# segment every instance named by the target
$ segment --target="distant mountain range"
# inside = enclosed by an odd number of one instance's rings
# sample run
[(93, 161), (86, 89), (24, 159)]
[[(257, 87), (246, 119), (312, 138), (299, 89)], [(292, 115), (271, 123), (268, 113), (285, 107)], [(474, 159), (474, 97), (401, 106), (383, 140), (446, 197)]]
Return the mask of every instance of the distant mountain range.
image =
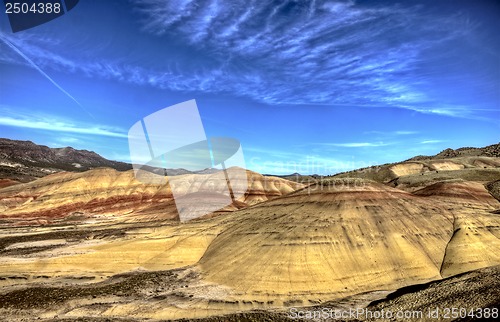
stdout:
[(107, 167), (122, 171), (132, 169), (131, 165), (126, 163), (109, 160), (92, 151), (84, 150), (77, 150), (71, 147), (59, 148), (52, 148), (42, 145), (38, 145), (30, 141), (23, 141), (0, 138), (0, 178), (16, 180), (22, 182), (27, 182), (55, 172), (66, 171), (80, 172), (99, 167)]
[[(5, 138), (0, 138), (0, 179), (8, 179), (23, 182), (28, 182), (45, 176), (54, 173), (62, 171), (81, 172), (100, 167), (107, 167), (120, 171), (124, 171), (132, 169), (132, 165), (127, 163), (109, 160), (92, 151), (84, 150), (78, 150), (71, 147), (57, 148), (51, 148), (28, 141), (13, 140)], [(198, 171), (190, 171), (182, 168), (176, 169), (163, 169), (145, 166), (144, 170), (156, 173), (164, 173), (170, 176), (174, 176), (186, 174), (209, 174), (221, 171), (217, 169), (209, 168)]]
[[(211, 207), (211, 198), (217, 198), (227, 187), (225, 176), (219, 176), (186, 174), (179, 177), (180, 197), (175, 199), (169, 184), (147, 184), (136, 179), (132, 170), (121, 172), (103, 167), (83, 172), (59, 172), (27, 183), (15, 184), (0, 180), (0, 253), (0, 284), (2, 288), (0, 307), (7, 320), (19, 320), (18, 316), (44, 316), (85, 320), (110, 312), (110, 320), (158, 317), (159, 308), (174, 308), (160, 318), (192, 317), (192, 312), (261, 312), (282, 312), (285, 316), (293, 305), (307, 313), (329, 304), (334, 309), (350, 306), (362, 307), (370, 302), (372, 310), (428, 310), (435, 303), (468, 309), (490, 308), (498, 304), (498, 269), (493, 268), (478, 274), (469, 271), (500, 265), (500, 203), (498, 197), (500, 177), (500, 158), (480, 155), (461, 156), (401, 162), (357, 170), (302, 183), (266, 176), (247, 170), (247, 190), (244, 195), (225, 207), (192, 221), (180, 222), (176, 201), (188, 195), (199, 198), (200, 206)], [(56, 164), (62, 160), (71, 165), (67, 151), (50, 150), (53, 160), (41, 152), (15, 151), (3, 156), (19, 158), (25, 164), (41, 162)], [(196, 191), (202, 186), (214, 188), (206, 199)], [(271, 320), (275, 316), (249, 316), (248, 321)], [(458, 153), (489, 153), (466, 147)], [(226, 321), (226, 316), (209, 318), (202, 321)], [(476, 299), (472, 308), (470, 298)]]
[[(28, 182), (52, 173), (63, 171), (80, 172), (100, 167), (108, 167), (120, 171), (132, 170), (132, 165), (127, 163), (109, 160), (92, 151), (75, 149), (71, 147), (57, 148), (51, 148), (28, 141), (23, 141), (0, 138), (0, 179), (9, 179), (21, 182)], [(473, 156), (500, 157), (500, 143), (480, 148), (466, 147), (455, 149), (448, 148), (433, 156), (417, 156), (405, 161), (418, 161)], [(198, 171), (191, 171), (184, 169), (161, 169), (145, 166), (145, 170), (156, 173), (163, 173), (172, 176), (188, 174), (210, 174), (220, 170), (210, 168)], [(315, 175), (302, 175), (298, 173), (288, 175), (277, 175), (279, 177), (294, 181), (315, 180), (321, 176)], [(269, 176), (277, 176), (270, 173)]]

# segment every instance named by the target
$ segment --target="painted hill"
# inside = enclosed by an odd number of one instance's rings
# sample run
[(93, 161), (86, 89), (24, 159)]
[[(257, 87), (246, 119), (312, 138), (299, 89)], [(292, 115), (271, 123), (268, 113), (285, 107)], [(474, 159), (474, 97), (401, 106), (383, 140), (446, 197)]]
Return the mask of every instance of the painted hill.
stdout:
[[(500, 158), (484, 156), (461, 156), (451, 158), (402, 162), (321, 179), (308, 186), (247, 171), (249, 189), (245, 196), (214, 216), (178, 224), (168, 186), (148, 185), (135, 181), (132, 171), (119, 172), (111, 169), (96, 169), (81, 173), (56, 173), (28, 183), (0, 188), (0, 203), (3, 225), (0, 236), (0, 311), (5, 316), (28, 319), (32, 316), (67, 319), (100, 317), (114, 319), (190, 319), (260, 310), (264, 312), (283, 312), (290, 307), (308, 308), (334, 302), (341, 307), (364, 307), (374, 300), (372, 307), (397, 307), (398, 303), (384, 297), (391, 291), (422, 284), (437, 289), (435, 294), (422, 293), (422, 307), (440, 304), (432, 301), (447, 294), (459, 300), (463, 299), (449, 281), (461, 281), (457, 274), (500, 265), (500, 203), (494, 196), (498, 188)], [(490, 305), (492, 288), (476, 282), (474, 290), (486, 289), (482, 294), (489, 294), (479, 305)], [(416, 296), (401, 297), (402, 307), (419, 306)], [(183, 174), (178, 179), (184, 180), (188, 192), (193, 174)], [(23, 303), (21, 310), (16, 303)]]
[[(136, 180), (132, 170), (121, 172), (108, 168), (100, 168), (83, 172), (63, 172), (52, 174), (31, 182), (9, 186), (0, 190), (0, 217), (5, 225), (32, 225), (58, 223), (74, 223), (97, 220), (104, 221), (113, 220), (148, 221), (176, 220), (178, 216), (170, 187), (166, 184), (146, 184)], [(248, 189), (244, 197), (240, 198), (237, 204), (227, 207), (221, 211), (231, 211), (287, 194), (303, 187), (301, 184), (274, 177), (265, 177), (255, 172), (247, 171)], [(211, 184), (222, 185), (226, 184), (225, 180), (221, 180), (221, 176), (214, 177), (214, 174), (187, 174), (176, 176), (176, 184), (182, 186), (186, 193), (195, 185), (210, 180)]]
[(491, 196), (482, 185), (473, 183), (442, 186), (413, 194), (370, 181), (347, 182), (337, 181), (329, 185), (316, 185), (236, 213), (235, 218), (213, 241), (200, 261), (200, 265), (208, 280), (230, 286), (238, 292), (262, 299), (269, 297), (287, 298), (309, 304), (320, 298), (321, 294), (330, 293), (332, 297), (345, 296), (370, 290), (395, 288), (414, 283), (436, 279), (473, 269), (500, 263), (500, 242), (498, 238), (500, 218), (488, 212), (499, 207), (500, 203)]
[[(4, 255), (0, 257), (1, 285), (15, 285), (34, 283), (32, 288), (7, 294), (5, 299), (39, 298), (54, 304), (48, 307), (29, 304), (36, 310), (44, 310), (48, 317), (93, 316), (166, 319), (203, 317), (258, 309), (273, 310), (290, 306), (308, 306), (364, 294), (366, 300), (380, 298), (379, 290), (393, 290), (414, 284), (425, 283), (472, 270), (500, 264), (500, 218), (491, 212), (500, 207), (500, 202), (489, 195), (483, 185), (475, 183), (437, 185), (412, 193), (371, 181), (334, 179), (218, 217), (176, 225), (109, 226), (80, 224), (78, 229), (41, 230), (37, 233), (19, 234), (14, 230), (1, 239)], [(74, 287), (40, 288), (38, 276), (44, 276), (44, 283), (71, 283)], [(88, 285), (85, 279), (100, 281), (110, 278), (107, 282)]]
[(422, 188), (427, 185), (443, 181), (463, 180), (481, 182), (485, 184), (500, 179), (500, 157), (473, 156), (457, 157), (442, 159), (422, 159), (415, 161), (407, 161), (360, 169), (335, 175), (334, 178), (356, 178), (372, 180), (405, 190), (412, 191)]

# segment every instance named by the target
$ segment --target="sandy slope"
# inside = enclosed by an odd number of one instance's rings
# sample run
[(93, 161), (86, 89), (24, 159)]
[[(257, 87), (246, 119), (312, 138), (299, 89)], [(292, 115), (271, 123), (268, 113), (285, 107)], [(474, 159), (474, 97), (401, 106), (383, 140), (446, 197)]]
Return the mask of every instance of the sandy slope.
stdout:
[[(345, 295), (376, 289), (388, 289), (420, 281), (438, 278), (443, 274), (447, 275), (500, 263), (500, 242), (496, 236), (500, 227), (500, 217), (487, 212), (499, 206), (498, 201), (488, 195), (484, 187), (474, 183), (466, 196), (458, 195), (454, 201), (442, 202), (439, 197), (421, 197), (372, 182), (365, 182), (360, 186), (331, 186), (306, 189), (237, 213), (234, 221), (211, 244), (200, 263), (207, 279), (230, 286), (242, 293), (258, 297), (275, 296), (299, 299), (305, 302), (319, 298), (326, 292), (334, 296)], [(459, 188), (445, 187), (446, 192), (453, 190)], [(461, 226), (463, 233), (455, 231)]]
[(500, 157), (475, 156), (463, 156), (443, 159), (421, 159), (378, 166), (356, 170), (336, 175), (334, 177), (341, 178), (354, 177), (358, 178), (369, 179), (384, 183), (389, 183), (400, 178), (400, 181), (419, 181), (423, 184), (431, 182), (430, 178), (436, 178), (440, 181), (453, 178), (459, 178), (476, 181), (491, 181), (493, 176), (500, 177)]
[[(0, 312), (16, 317), (51, 317), (98, 316), (165, 319), (218, 315), (255, 309), (281, 309), (288, 306), (307, 306), (375, 290), (392, 290), (405, 286), (429, 281), (471, 270), (500, 264), (500, 216), (494, 212), (500, 208), (500, 202), (491, 196), (482, 182), (458, 180), (430, 181), (411, 192), (368, 180), (334, 179), (307, 187), (284, 180), (253, 175), (249, 193), (241, 201), (246, 207), (211, 218), (179, 224), (175, 222), (151, 223), (88, 221), (80, 220), (78, 224), (55, 227), (12, 227), (0, 229), (0, 301)], [(0, 190), (3, 204), (11, 219), (32, 207), (44, 216), (43, 204), (56, 209), (71, 204), (72, 197), (82, 201), (83, 211), (102, 198), (105, 202), (100, 207), (125, 205), (137, 216), (164, 211), (169, 204), (154, 200), (154, 196), (168, 197), (168, 190), (136, 183), (125, 173), (118, 174), (100, 169), (86, 177), (58, 174), (24, 185), (17, 185)], [(16, 311), (15, 303), (26, 303), (26, 308)], [(132, 202), (122, 196), (136, 196), (140, 202)], [(367, 298), (381, 296), (377, 293), (368, 293)], [(122, 214), (112, 207), (112, 216)]]
[[(196, 277), (170, 290), (152, 290), (150, 297), (110, 296), (100, 295), (94, 298), (84, 292), (69, 302), (64, 300), (43, 313), (49, 315), (93, 315), (170, 318), (216, 315), (258, 308), (278, 308), (287, 305), (308, 305), (378, 289), (393, 289), (408, 285), (439, 279), (444, 276), (500, 263), (498, 233), (500, 226), (499, 216), (488, 212), (499, 207), (497, 200), (487, 196), (478, 184), (464, 185), (437, 187), (413, 194), (368, 181), (357, 181), (356, 184), (329, 184), (314, 186), (216, 218), (172, 226), (128, 229), (125, 236), (95, 237), (35, 253), (0, 257), (2, 293), (27, 284), (78, 285), (96, 281), (104, 281), (110, 276), (121, 273), (178, 269), (193, 273)], [(97, 309), (94, 303), (106, 303), (105, 308)]]

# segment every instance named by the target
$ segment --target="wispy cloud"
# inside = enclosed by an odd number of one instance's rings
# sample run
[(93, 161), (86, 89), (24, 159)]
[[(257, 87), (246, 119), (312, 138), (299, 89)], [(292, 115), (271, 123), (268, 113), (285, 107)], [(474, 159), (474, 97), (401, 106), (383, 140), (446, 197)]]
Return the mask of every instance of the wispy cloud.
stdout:
[(20, 115), (15, 117), (9, 116), (0, 116), (0, 125), (23, 128), (36, 129), (54, 132), (73, 133), (97, 136), (115, 137), (122, 138), (126, 138), (127, 134), (117, 129), (109, 128), (104, 126), (79, 123), (66, 120), (62, 120), (59, 118), (54, 118), (43, 116), (24, 116)]
[[(66, 55), (62, 46), (30, 35), (3, 36), (12, 44), (30, 56), (36, 65), (84, 75), (177, 91), (196, 91), (206, 93), (229, 93), (269, 104), (323, 104), (327, 105), (396, 107), (420, 112), (457, 117), (467, 117), (474, 114), (462, 109), (438, 108), (440, 101), (426, 93), (427, 78), (418, 71), (426, 52), (470, 32), (474, 28), (461, 29), (462, 15), (436, 16), (424, 11), (418, 6), (361, 6), (352, 1), (314, 1), (306, 2), (288, 1), (274, 2), (237, 0), (223, 5), (216, 0), (197, 1), (191, 0), (131, 0), (142, 17), (144, 28), (147, 32), (166, 37), (157, 40), (168, 42), (171, 37), (176, 37), (197, 52), (206, 52), (211, 63), (191, 69), (175, 64), (146, 68), (147, 64), (128, 63), (123, 57), (103, 57), (97, 60), (89, 60), (86, 56)], [(0, 61), (21, 63), (7, 53), (0, 53)], [(428, 24), (429, 20), (439, 20), (437, 24)]]
[(79, 138), (71, 137), (60, 137), (56, 139), (58, 142), (68, 144), (81, 143), (81, 140)]
[[(316, 1), (306, 2), (284, 1), (279, 3), (256, 1), (233, 1), (230, 6), (220, 6), (217, 0), (200, 1), (186, 0), (165, 2), (160, 0), (134, 0), (144, 17), (145, 29), (157, 34), (175, 34), (188, 40), (191, 44), (216, 51), (229, 58), (225, 69), (220, 73), (240, 81), (225, 84), (225, 90), (235, 91), (272, 104), (288, 103), (293, 104), (322, 103), (331, 104), (399, 105), (428, 103), (433, 100), (421, 90), (422, 78), (414, 76), (424, 51), (462, 35), (466, 31), (459, 27), (461, 16), (439, 17), (439, 27), (424, 22), (431, 16), (422, 12), (418, 6), (359, 6), (353, 1)], [(206, 84), (207, 88), (216, 89), (221, 85), (221, 79), (215, 75)], [(247, 67), (238, 67), (230, 61), (248, 61)]]
[(412, 135), (417, 134), (420, 132), (414, 131), (395, 131), (394, 134), (399, 135)]
[(349, 143), (327, 143), (323, 145), (330, 146), (339, 147), (352, 148), (371, 147), (377, 147), (390, 145), (389, 143), (377, 142), (379, 143), (367, 142), (353, 142)]
[(377, 134), (387, 136), (401, 136), (414, 135), (420, 133), (417, 131), (403, 130), (399, 130), (397, 131), (367, 131), (363, 133), (366, 134)]
[(444, 142), (446, 141), (440, 140), (426, 140), (419, 142), (422, 144), (435, 144)]

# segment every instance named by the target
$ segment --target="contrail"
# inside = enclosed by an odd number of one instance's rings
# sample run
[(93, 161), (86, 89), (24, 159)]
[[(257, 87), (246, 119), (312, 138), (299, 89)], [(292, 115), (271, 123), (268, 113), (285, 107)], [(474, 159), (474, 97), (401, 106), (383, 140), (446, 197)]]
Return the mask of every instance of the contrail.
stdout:
[(12, 49), (22, 57), (33, 67), (52, 83), (55, 86), (67, 96), (71, 99), (84, 111), (90, 116), (94, 119), (96, 118), (87, 110), (70, 94), (65, 90), (58, 84), (47, 74), (37, 65), (28, 57), (22, 52), (13, 44), (3, 36), (1, 35), (0, 34), (0, 39), (8, 46)]

